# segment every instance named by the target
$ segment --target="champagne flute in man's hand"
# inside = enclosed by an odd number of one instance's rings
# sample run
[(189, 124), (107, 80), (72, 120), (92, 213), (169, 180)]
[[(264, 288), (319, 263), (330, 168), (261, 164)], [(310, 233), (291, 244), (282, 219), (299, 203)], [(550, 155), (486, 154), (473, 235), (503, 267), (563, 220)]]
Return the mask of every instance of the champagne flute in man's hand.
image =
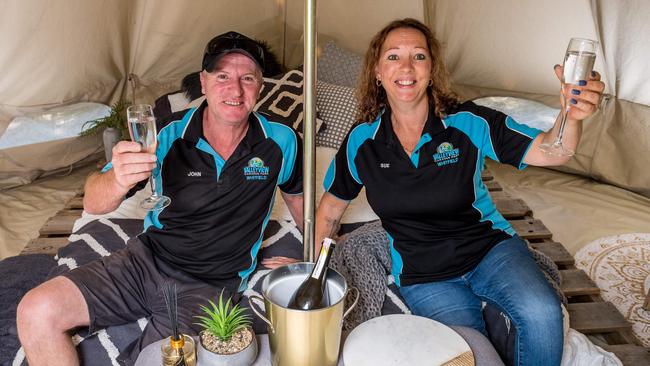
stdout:
[[(157, 134), (154, 114), (151, 105), (140, 104), (142, 105), (134, 105), (127, 108), (127, 117), (129, 130), (132, 141), (137, 142), (141, 145), (143, 151), (155, 154), (157, 145)], [(171, 202), (170, 198), (159, 194), (155, 176), (158, 168), (158, 161), (156, 167), (149, 179), (152, 192), (151, 196), (147, 197), (140, 203), (140, 207), (149, 210), (160, 210), (168, 206)]]
[[(566, 84), (573, 85), (578, 85), (581, 80), (587, 81), (592, 71), (596, 56), (596, 46), (597, 42), (590, 39), (572, 38), (569, 43), (564, 59), (562, 83), (563, 91)], [(575, 152), (563, 145), (562, 140), (567, 117), (571, 105), (566, 97), (562, 113), (562, 117), (557, 136), (553, 143), (545, 143), (540, 145), (540, 149), (549, 155), (560, 156), (573, 156)]]

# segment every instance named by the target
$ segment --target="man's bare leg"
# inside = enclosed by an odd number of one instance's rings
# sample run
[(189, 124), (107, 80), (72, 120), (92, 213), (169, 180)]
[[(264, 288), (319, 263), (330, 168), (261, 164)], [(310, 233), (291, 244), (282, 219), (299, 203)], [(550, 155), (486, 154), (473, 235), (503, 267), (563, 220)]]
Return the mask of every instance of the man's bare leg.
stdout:
[(79, 364), (78, 356), (68, 331), (73, 328), (89, 324), (89, 312), (84, 298), (77, 286), (69, 279), (59, 276), (42, 284), (28, 292), (22, 299), (17, 308), (17, 321), (18, 335), (30, 366), (48, 365), (53, 366), (63, 365), (67, 366)]

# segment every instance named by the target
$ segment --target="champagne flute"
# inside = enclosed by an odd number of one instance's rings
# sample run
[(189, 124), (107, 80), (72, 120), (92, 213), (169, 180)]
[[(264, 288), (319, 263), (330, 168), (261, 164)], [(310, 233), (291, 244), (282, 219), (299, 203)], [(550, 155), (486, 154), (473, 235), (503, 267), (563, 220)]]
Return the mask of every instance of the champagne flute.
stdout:
[[(573, 85), (578, 85), (580, 80), (588, 80), (594, 65), (596, 54), (596, 48), (597, 42), (589, 39), (573, 38), (570, 41), (565, 55), (563, 67), (562, 85), (563, 91), (566, 84)], [(540, 149), (547, 154), (555, 156), (572, 156), (576, 153), (563, 145), (562, 140), (568, 113), (571, 105), (565, 96), (565, 102), (557, 137), (554, 142), (541, 144)]]
[[(147, 152), (155, 154), (157, 146), (157, 134), (154, 114), (151, 106), (144, 104), (130, 106), (127, 109), (127, 116), (128, 124), (131, 140), (140, 144), (143, 152)], [(159, 194), (158, 192), (156, 179), (153, 177), (158, 174), (159, 166), (157, 161), (156, 166), (149, 179), (152, 192), (151, 196), (147, 197), (140, 203), (140, 207), (149, 210), (161, 210), (169, 205), (171, 201), (168, 197)]]

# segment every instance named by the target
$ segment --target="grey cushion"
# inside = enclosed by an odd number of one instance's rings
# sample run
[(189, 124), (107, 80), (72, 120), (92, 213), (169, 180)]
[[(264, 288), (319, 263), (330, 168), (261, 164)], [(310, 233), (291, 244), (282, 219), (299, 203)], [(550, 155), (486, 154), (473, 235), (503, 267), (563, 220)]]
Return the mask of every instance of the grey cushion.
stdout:
[(352, 52), (339, 47), (335, 42), (331, 41), (324, 45), (322, 53), (318, 60), (317, 67), (318, 79), (325, 82), (333, 84), (351, 87), (355, 87), (363, 64), (363, 59), (361, 55)]
[(468, 344), (473, 352), (476, 363), (474, 364), (477, 366), (503, 366), (504, 364), (489, 339), (479, 332), (471, 328), (460, 326), (451, 326)]
[(355, 122), (356, 106), (355, 92), (353, 88), (349, 87), (331, 84), (321, 81), (317, 81), (317, 106), (319, 114), (327, 127), (316, 135), (316, 142), (317, 146), (323, 146), (338, 149), (349, 130)]

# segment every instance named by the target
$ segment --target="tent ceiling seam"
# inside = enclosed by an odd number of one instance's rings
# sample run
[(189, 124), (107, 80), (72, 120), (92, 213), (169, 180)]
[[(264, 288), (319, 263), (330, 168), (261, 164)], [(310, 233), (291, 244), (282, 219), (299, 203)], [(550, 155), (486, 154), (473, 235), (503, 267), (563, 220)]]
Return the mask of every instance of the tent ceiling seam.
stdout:
[[(140, 48), (141, 41), (142, 35), (142, 29), (144, 26), (144, 14), (146, 14), (146, 11), (149, 0), (143, 0), (142, 11), (137, 12), (139, 8), (136, 6), (136, 11), (139, 15), (139, 19), (135, 37), (135, 44), (133, 48), (129, 46), (129, 50), (133, 49), (133, 54), (129, 56), (130, 62), (127, 70), (126, 70), (129, 81), (132, 80), (132, 76), (135, 76), (135, 78), (139, 79), (137, 75), (133, 72), (135, 69), (137, 58), (138, 52)], [(132, 92), (132, 99), (134, 102), (136, 98), (135, 93), (135, 86)], [(140, 3), (139, 0), (136, 4)]]

